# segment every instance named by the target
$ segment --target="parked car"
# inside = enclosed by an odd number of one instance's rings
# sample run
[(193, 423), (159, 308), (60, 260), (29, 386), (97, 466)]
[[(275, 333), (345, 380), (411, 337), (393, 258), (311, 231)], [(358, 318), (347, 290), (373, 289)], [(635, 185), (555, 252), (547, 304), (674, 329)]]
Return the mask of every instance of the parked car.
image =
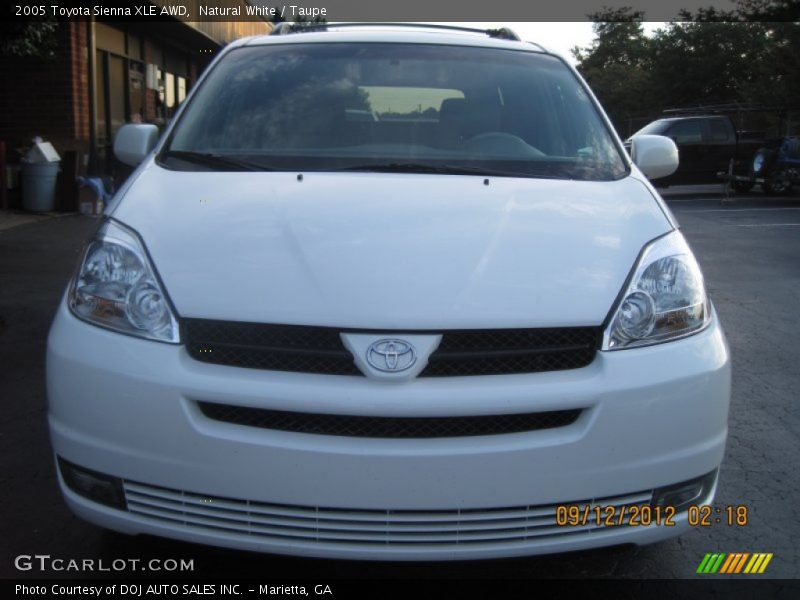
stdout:
[[(679, 148), (680, 165), (672, 175), (658, 180), (658, 186), (702, 184), (719, 182), (718, 172), (729, 172), (730, 160), (734, 159), (734, 173), (744, 175), (749, 172), (752, 158), (756, 150), (765, 144), (763, 139), (756, 139), (738, 134), (731, 119), (724, 115), (705, 115), (662, 118), (650, 123), (628, 138), (627, 143), (636, 136), (644, 134), (669, 136)], [(739, 191), (746, 191), (752, 187), (752, 183), (741, 181), (736, 184)]]
[(661, 540), (689, 530), (688, 507), (712, 502), (726, 441), (730, 385), (729, 349), (696, 260), (666, 205), (646, 179), (669, 175), (677, 166), (677, 149), (669, 138), (645, 135), (633, 139), (631, 160), (586, 83), (565, 60), (506, 31), (337, 25), (237, 41), (222, 51), (198, 82), (160, 140), (151, 124), (126, 125), (115, 138), (115, 155), (138, 168), (114, 197), (98, 230), (88, 242), (51, 327), (47, 353), (48, 418), (61, 489), (72, 511), (94, 524), (130, 534), (149, 534), (247, 550), (354, 559), (468, 559), (537, 554)]

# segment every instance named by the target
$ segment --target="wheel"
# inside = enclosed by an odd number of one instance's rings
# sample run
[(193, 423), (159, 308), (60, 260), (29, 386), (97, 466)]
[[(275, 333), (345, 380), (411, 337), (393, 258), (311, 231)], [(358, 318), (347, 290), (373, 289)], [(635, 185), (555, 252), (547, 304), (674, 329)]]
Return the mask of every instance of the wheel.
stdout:
[(792, 182), (791, 175), (787, 169), (779, 169), (766, 177), (765, 181), (761, 185), (763, 191), (768, 195), (772, 196), (787, 195), (790, 193), (792, 186)]
[(750, 191), (755, 186), (754, 182), (750, 181), (734, 181), (733, 186), (734, 190), (738, 193), (745, 193)]

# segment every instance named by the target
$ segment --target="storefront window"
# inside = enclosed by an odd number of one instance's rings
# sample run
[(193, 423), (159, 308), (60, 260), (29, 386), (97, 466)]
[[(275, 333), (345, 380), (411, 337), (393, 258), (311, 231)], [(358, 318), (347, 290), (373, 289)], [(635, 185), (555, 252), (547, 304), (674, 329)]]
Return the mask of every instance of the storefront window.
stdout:
[(145, 100), (144, 89), (145, 85), (144, 68), (144, 64), (131, 61), (129, 65), (129, 100), (130, 104), (129, 117), (129, 121), (134, 122), (142, 122), (145, 110)]
[(129, 58), (138, 60), (142, 60), (142, 45), (141, 38), (137, 36), (129, 34), (127, 39), (128, 43), (127, 47), (128, 49), (128, 53)]
[(167, 118), (171, 117), (175, 107), (175, 76), (171, 73), (165, 73), (164, 79), (165, 85), (165, 96), (166, 114)]
[(125, 59), (110, 54), (108, 65), (109, 84), (108, 91), (109, 96), (110, 122), (111, 128), (110, 133), (112, 139), (120, 127), (126, 123), (126, 101), (125, 97), (126, 85), (125, 81), (126, 77)]
[(178, 77), (177, 80), (178, 87), (177, 96), (178, 105), (182, 104), (186, 96), (186, 90), (187, 83), (186, 78), (182, 77)]

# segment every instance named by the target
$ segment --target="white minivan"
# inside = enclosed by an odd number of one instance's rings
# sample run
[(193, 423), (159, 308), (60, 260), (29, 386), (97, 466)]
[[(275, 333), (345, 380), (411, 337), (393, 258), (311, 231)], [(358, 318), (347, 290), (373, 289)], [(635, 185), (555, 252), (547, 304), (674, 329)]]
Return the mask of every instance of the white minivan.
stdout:
[(114, 141), (118, 159), (139, 167), (118, 192), (84, 251), (52, 325), (47, 352), (49, 423), (61, 490), (73, 512), (107, 529), (262, 552), (360, 559), (468, 559), (541, 554), (610, 545), (652, 543), (688, 530), (688, 507), (712, 502), (726, 443), (730, 384), (729, 350), (696, 261), (668, 208), (647, 180), (674, 172), (679, 160), (673, 141), (656, 135), (634, 138), (631, 159), (584, 81), (563, 59), (505, 29), (478, 31), (436, 27), (325, 25), (240, 40), (219, 53), (161, 137), (152, 124), (125, 125)]

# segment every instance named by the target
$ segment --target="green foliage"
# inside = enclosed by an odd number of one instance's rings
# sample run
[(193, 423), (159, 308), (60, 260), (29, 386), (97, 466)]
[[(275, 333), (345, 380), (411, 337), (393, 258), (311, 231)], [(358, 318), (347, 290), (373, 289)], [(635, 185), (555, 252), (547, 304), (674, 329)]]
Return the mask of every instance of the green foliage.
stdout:
[(596, 38), (592, 46), (586, 49), (574, 48), (572, 53), (579, 62), (578, 68), (589, 83), (608, 113), (618, 130), (623, 130), (628, 118), (641, 112), (642, 106), (647, 106), (654, 101), (653, 80), (650, 70), (652, 47), (651, 40), (645, 36), (642, 26), (643, 13), (626, 8), (618, 9), (605, 9), (589, 16), (594, 22), (593, 28)]
[[(678, 21), (669, 23), (650, 37), (645, 36), (641, 24), (643, 14), (630, 9), (604, 10), (590, 15), (596, 38), (588, 49), (574, 48), (573, 54), (579, 62), (578, 68), (595, 91), (619, 131), (629, 133), (631, 120), (638, 117), (657, 116), (664, 108), (727, 103), (783, 105), (797, 105), (800, 98), (800, 29), (799, 0), (739, 0), (734, 10), (700, 9), (695, 14), (681, 10)], [(762, 19), (788, 19), (792, 14), (795, 21), (766, 21)]]
[(49, 60), (55, 58), (57, 45), (56, 34), (58, 23), (54, 18), (18, 21), (0, 21), (0, 55), (23, 58), (30, 57), (45, 59)]
[(633, 67), (640, 66), (647, 55), (649, 41), (644, 35), (641, 23), (645, 13), (639, 11), (632, 11), (629, 7), (620, 9), (607, 9), (589, 15), (594, 22), (593, 28), (596, 38), (592, 46), (584, 51), (578, 48), (573, 49), (574, 57), (587, 69), (600, 69), (617, 64), (623, 64)]

